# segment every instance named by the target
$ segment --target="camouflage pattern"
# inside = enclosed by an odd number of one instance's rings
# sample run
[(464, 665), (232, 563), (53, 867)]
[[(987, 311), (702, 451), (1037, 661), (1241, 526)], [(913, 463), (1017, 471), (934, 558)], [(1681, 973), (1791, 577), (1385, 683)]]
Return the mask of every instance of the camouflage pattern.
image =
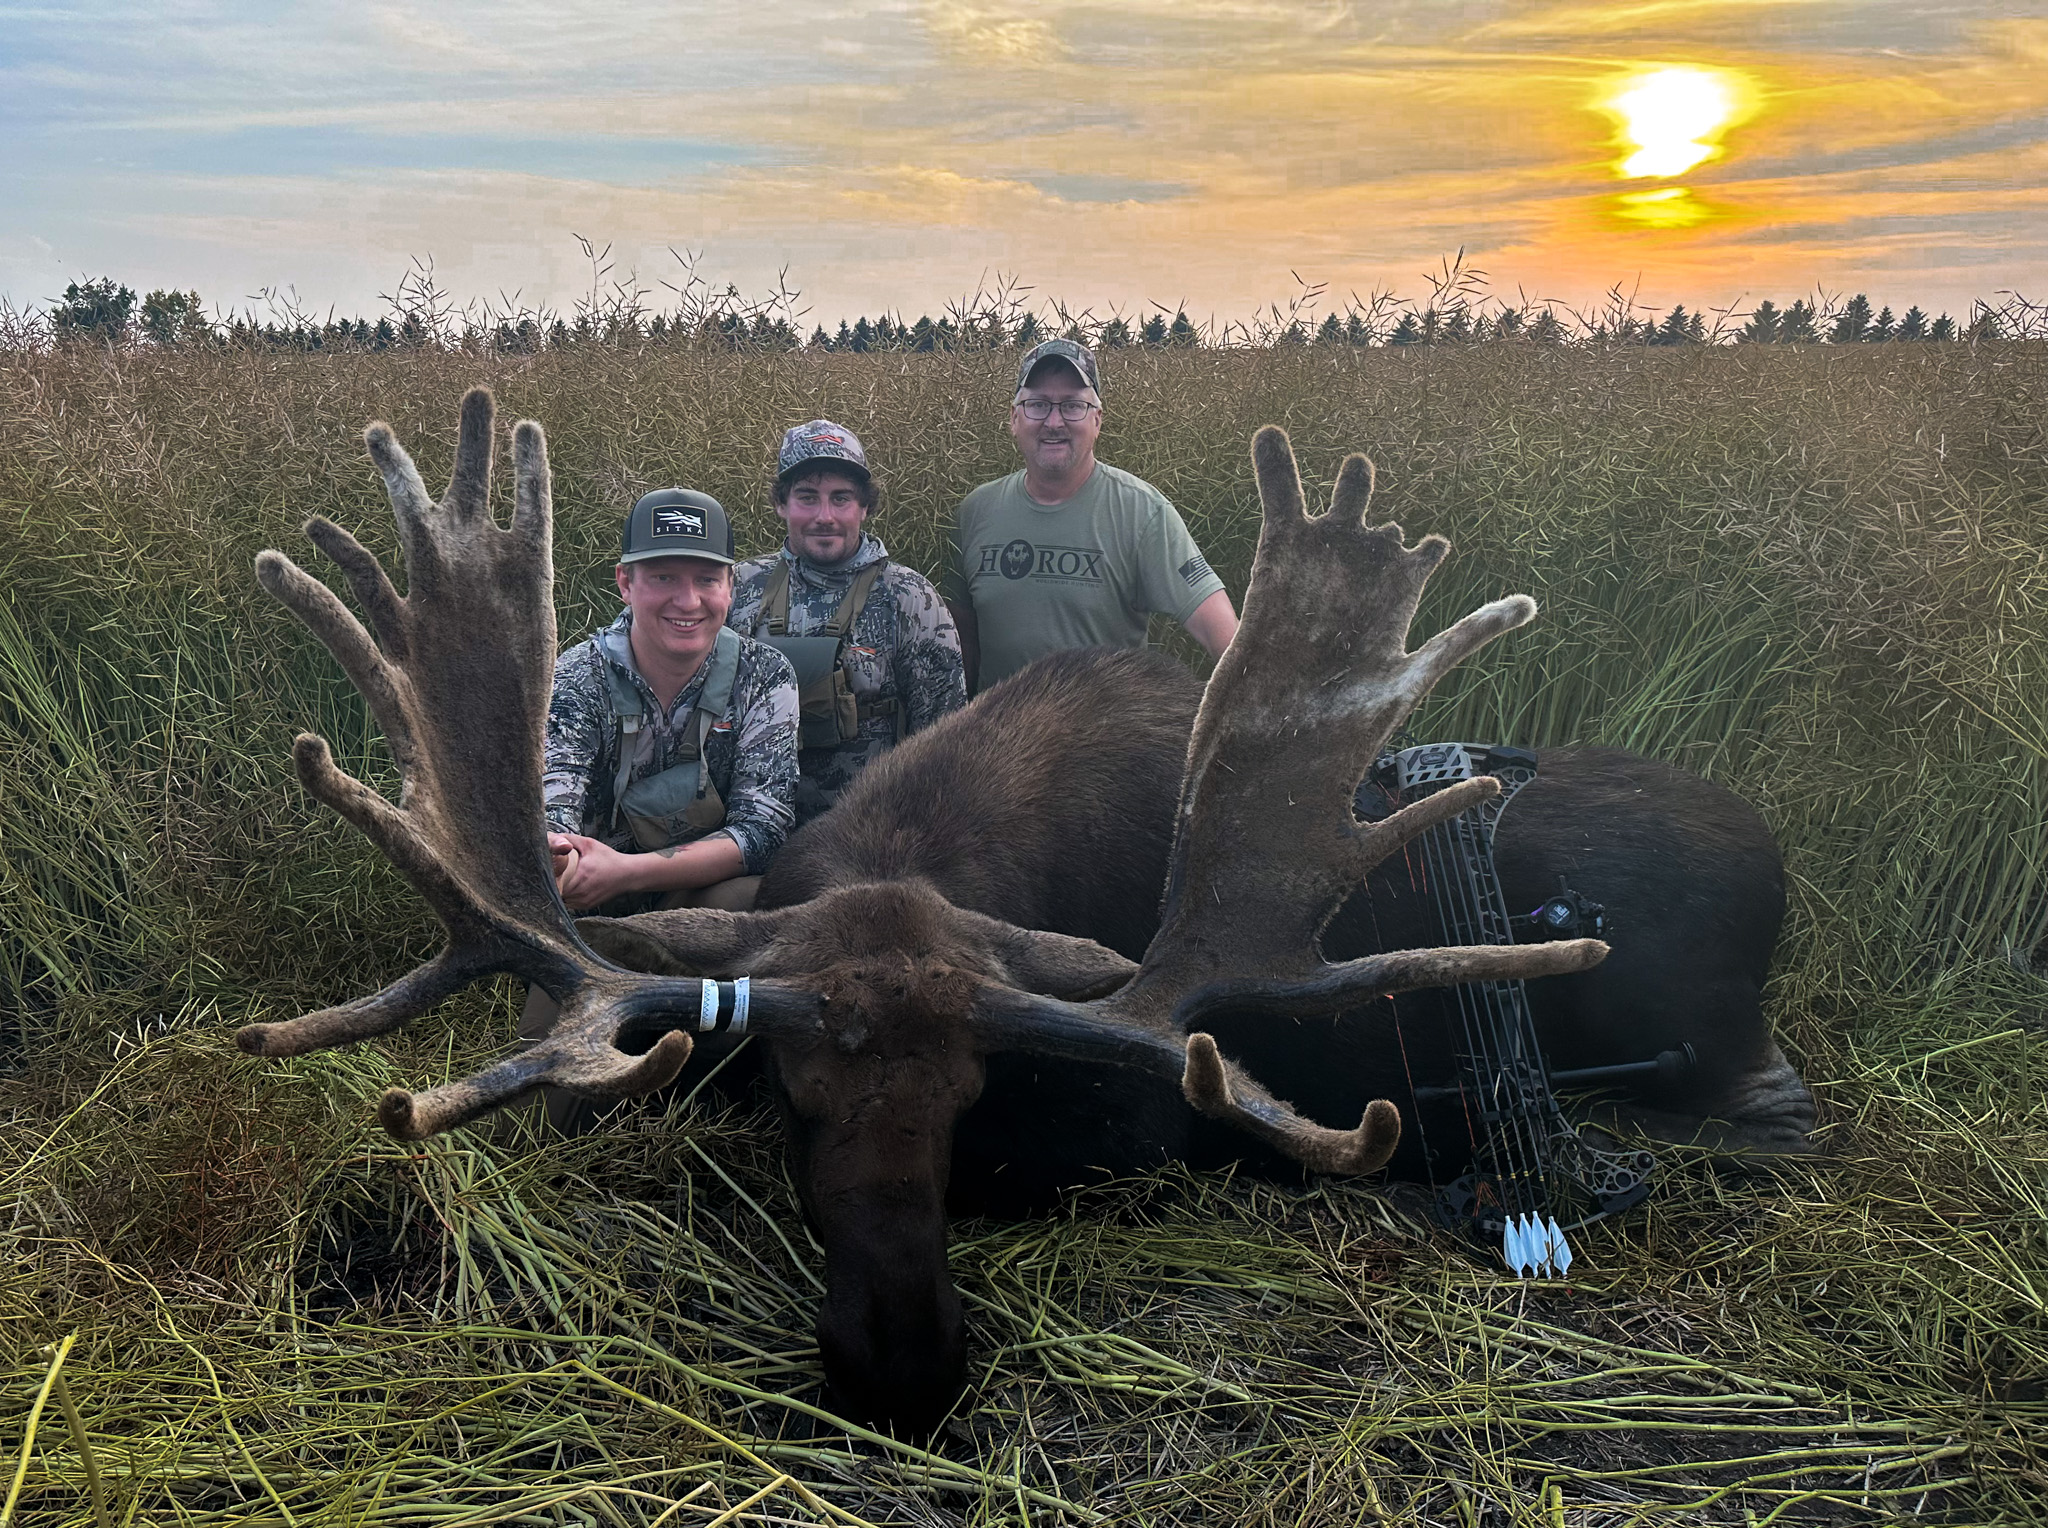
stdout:
[[(730, 704), (705, 741), (704, 761), (727, 809), (722, 831), (741, 848), (747, 874), (762, 874), (794, 825), (797, 770), (798, 703), (794, 674), (786, 658), (769, 647), (744, 641)], [(549, 828), (595, 838), (624, 853), (640, 852), (623, 817), (613, 822), (620, 739), (604, 668), (611, 662), (592, 637), (569, 648), (557, 660), (546, 733), (543, 792)], [(674, 766), (706, 674), (701, 668), (665, 715), (639, 673), (628, 670), (651, 719), (630, 739), (635, 755), (630, 784)], [(624, 610), (610, 628), (619, 651), (627, 651), (632, 612)], [(676, 843), (708, 835), (681, 830)]]
[[(859, 737), (837, 746), (799, 749), (800, 779), (796, 797), (797, 822), (806, 822), (830, 806), (865, 765), (904, 737), (920, 732), (966, 704), (963, 662), (956, 628), (935, 587), (915, 571), (891, 561), (875, 584), (850, 633), (844, 664), (853, 692), (864, 708), (878, 702), (897, 701), (897, 714), (863, 719)], [(755, 635), (767, 578), (778, 562), (791, 563), (788, 636), (822, 635), (857, 572), (889, 555), (883, 542), (866, 533), (855, 555), (828, 569), (790, 552), (786, 546), (775, 554), (738, 564), (728, 624), (745, 635)]]

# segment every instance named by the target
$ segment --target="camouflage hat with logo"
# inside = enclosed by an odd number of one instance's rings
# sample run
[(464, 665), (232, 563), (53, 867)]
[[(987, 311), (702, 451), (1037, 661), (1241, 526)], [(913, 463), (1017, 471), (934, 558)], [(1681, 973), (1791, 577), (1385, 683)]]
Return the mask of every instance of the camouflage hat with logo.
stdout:
[(1095, 359), (1087, 348), (1075, 341), (1056, 337), (1042, 342), (1027, 352), (1020, 363), (1015, 392), (1022, 392), (1029, 383), (1033, 372), (1046, 362), (1061, 362), (1073, 368), (1079, 375), (1084, 385), (1095, 392), (1099, 401), (1101, 390)]
[(784, 435), (778, 454), (776, 483), (781, 484), (797, 472), (818, 462), (830, 462), (852, 470), (863, 484), (870, 480), (871, 474), (863, 448), (853, 432), (829, 420), (817, 419), (790, 428)]
[(670, 556), (692, 557), (729, 565), (734, 563), (734, 537), (729, 518), (717, 500), (701, 492), (671, 488), (650, 492), (637, 500), (625, 521), (620, 564)]

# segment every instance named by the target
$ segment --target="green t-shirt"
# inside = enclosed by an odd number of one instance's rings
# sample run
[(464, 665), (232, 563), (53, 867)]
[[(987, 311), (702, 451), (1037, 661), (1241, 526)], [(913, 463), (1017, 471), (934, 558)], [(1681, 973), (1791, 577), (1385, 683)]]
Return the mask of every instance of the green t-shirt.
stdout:
[(1182, 623), (1209, 597), (1223, 588), (1173, 506), (1152, 484), (1100, 462), (1076, 496), (1056, 506), (1039, 505), (1025, 493), (1023, 470), (973, 489), (960, 505), (955, 528), (956, 559), (941, 584), (947, 599), (970, 601), (977, 618), (980, 644), (978, 688), (986, 688), (1034, 659), (1053, 651), (1084, 646), (1142, 647), (1149, 613), (1159, 613)]

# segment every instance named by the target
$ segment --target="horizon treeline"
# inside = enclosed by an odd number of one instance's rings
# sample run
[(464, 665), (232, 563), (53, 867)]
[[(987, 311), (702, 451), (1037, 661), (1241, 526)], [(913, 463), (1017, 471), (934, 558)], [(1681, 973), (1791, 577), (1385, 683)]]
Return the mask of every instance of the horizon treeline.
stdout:
[(649, 305), (647, 291), (626, 280), (603, 285), (608, 266), (570, 310), (456, 302), (418, 261), (376, 317), (309, 314), (294, 293), (260, 292), (265, 312), (212, 310), (196, 290), (158, 289), (144, 295), (108, 276), (72, 283), (44, 311), (0, 305), (0, 349), (36, 349), (50, 344), (356, 352), (425, 347), (527, 354), (579, 345), (622, 347), (704, 344), (735, 351), (918, 352), (1023, 348), (1059, 335), (1105, 349), (1287, 346), (1366, 347), (1500, 343), (1647, 345), (1929, 343), (2048, 337), (2048, 307), (2005, 292), (2001, 303), (1978, 299), (1964, 321), (1911, 304), (1901, 315), (1859, 293), (1845, 299), (1821, 293), (1780, 306), (1768, 298), (1745, 310), (1676, 306), (1663, 315), (1643, 307), (1617, 285), (1598, 309), (1581, 312), (1553, 302), (1504, 300), (1488, 293), (1483, 274), (1448, 259), (1428, 298), (1416, 301), (1379, 293), (1322, 311), (1323, 287), (1311, 284), (1248, 321), (1197, 323), (1182, 305), (1158, 306), (1143, 319), (1029, 302), (1028, 290), (1010, 283), (948, 305), (939, 317), (863, 316), (830, 327), (806, 322), (798, 293), (781, 284), (765, 299), (747, 299), (735, 287), (714, 288), (692, 274), (666, 308)]

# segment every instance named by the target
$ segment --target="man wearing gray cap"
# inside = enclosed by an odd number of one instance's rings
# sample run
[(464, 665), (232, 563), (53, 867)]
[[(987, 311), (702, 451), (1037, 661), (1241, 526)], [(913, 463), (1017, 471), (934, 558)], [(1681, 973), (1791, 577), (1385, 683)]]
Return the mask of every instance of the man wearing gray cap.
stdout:
[(966, 703), (964, 672), (957, 633), (937, 590), (917, 572), (891, 561), (886, 546), (864, 526), (880, 500), (864, 450), (853, 432), (827, 420), (814, 420), (787, 430), (778, 453), (773, 505), (787, 532), (781, 550), (738, 566), (728, 625), (782, 651), (796, 671), (801, 722), (796, 814), (799, 825), (826, 810), (873, 758)]
[(1021, 360), (1009, 425), (1024, 462), (1023, 470), (973, 489), (959, 507), (955, 529), (956, 558), (942, 585), (959, 630), (971, 687), (978, 692), (1046, 653), (1080, 646), (1138, 647), (1145, 643), (1148, 614), (1160, 613), (1180, 622), (1213, 658), (1222, 656), (1238, 624), (1229, 597), (1171, 503), (1152, 484), (1094, 458), (1103, 408), (1095, 359), (1085, 346), (1058, 338), (1036, 346)]
[(749, 907), (761, 875), (795, 823), (797, 699), (793, 672), (780, 653), (729, 630), (724, 623), (732, 599), (733, 533), (724, 508), (706, 494), (672, 487), (640, 497), (627, 518), (614, 579), (625, 608), (613, 623), (562, 653), (556, 666), (546, 734), (543, 791), (560, 892), (571, 911), (601, 908), (613, 916), (660, 906)]

